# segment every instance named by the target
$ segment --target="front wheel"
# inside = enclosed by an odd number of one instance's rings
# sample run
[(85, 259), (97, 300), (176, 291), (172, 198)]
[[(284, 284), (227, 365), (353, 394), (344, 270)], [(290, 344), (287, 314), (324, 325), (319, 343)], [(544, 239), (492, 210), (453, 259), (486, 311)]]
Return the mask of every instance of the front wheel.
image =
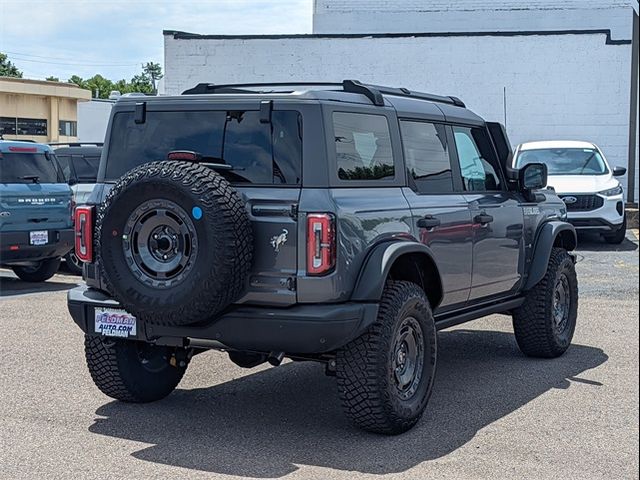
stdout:
[(35, 266), (16, 266), (12, 267), (15, 274), (22, 280), (28, 282), (42, 282), (51, 278), (58, 270), (61, 262), (61, 258), (54, 258), (40, 261)]
[(366, 333), (354, 340), (338, 351), (336, 361), (336, 373), (339, 395), (346, 414), (359, 427), (372, 432), (388, 434), (397, 434), (407, 431), (416, 424), (424, 411), (431, 394), (436, 367), (437, 341), (435, 325), (430, 306), (423, 290), (415, 284), (407, 281), (389, 281), (385, 288), (376, 321)]
[(528, 356), (547, 358), (553, 358), (562, 355), (570, 346), (576, 326), (578, 303), (578, 284), (574, 261), (565, 249), (553, 247), (544, 278), (528, 292), (525, 301), (513, 314), (513, 324), (515, 336), (520, 350)]
[(621, 244), (625, 240), (626, 236), (626, 231), (627, 227), (626, 216), (623, 218), (623, 222), (621, 226), (615, 233), (611, 234), (604, 235), (605, 241), (610, 244)]
[(159, 400), (170, 394), (177, 386), (185, 372), (190, 359), (190, 350), (158, 346), (143, 342), (85, 335), (85, 355), (88, 368), (95, 385), (107, 396), (124, 402), (143, 403)]

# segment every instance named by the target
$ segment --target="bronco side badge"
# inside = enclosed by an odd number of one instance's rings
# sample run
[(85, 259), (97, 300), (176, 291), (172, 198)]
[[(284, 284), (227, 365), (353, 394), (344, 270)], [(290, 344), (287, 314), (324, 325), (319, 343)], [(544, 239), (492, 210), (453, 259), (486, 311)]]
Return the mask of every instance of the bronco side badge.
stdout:
[(272, 237), (270, 243), (273, 248), (277, 254), (279, 251), (281, 246), (282, 246), (286, 243), (287, 239), (288, 231), (287, 229), (283, 229), (281, 233)]

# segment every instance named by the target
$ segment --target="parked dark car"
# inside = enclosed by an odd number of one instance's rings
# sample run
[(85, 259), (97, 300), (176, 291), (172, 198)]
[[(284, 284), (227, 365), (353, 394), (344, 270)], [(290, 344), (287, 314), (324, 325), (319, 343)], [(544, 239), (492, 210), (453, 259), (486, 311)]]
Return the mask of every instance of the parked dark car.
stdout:
[(180, 381), (193, 355), (209, 349), (224, 350), (235, 364), (249, 368), (267, 361), (276, 366), (285, 358), (323, 362), (329, 375), (336, 375), (339, 394), (347, 415), (361, 428), (391, 435), (410, 429), (422, 415), (431, 393), (437, 362), (437, 330), (495, 313), (511, 314), (517, 343), (529, 357), (558, 357), (569, 347), (576, 325), (578, 290), (573, 251), (576, 245), (575, 229), (566, 220), (566, 205), (550, 190), (545, 190), (546, 166), (532, 163), (521, 170), (511, 169), (511, 148), (503, 127), (474, 115), (459, 99), (347, 81), (339, 84), (293, 85), (199, 85), (177, 97), (123, 98), (113, 108), (96, 186), (88, 203), (76, 209), (76, 253), (85, 263), (85, 285), (69, 291), (68, 306), (73, 319), (85, 333), (86, 360), (94, 382), (104, 394), (126, 402), (148, 402), (167, 396)]
[[(65, 179), (71, 187), (75, 204), (81, 204), (86, 203), (97, 180), (98, 169), (102, 150), (102, 143), (52, 143), (56, 157), (61, 167)], [(73, 273), (79, 275), (82, 273), (82, 263), (75, 254), (75, 250), (73, 249), (66, 254), (64, 258), (67, 268)]]

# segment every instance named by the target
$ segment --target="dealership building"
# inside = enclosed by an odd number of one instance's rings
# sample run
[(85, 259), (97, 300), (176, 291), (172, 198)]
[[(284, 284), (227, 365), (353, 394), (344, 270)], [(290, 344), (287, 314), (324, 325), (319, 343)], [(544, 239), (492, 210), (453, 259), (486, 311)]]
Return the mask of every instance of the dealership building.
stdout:
[(374, 83), (458, 96), (473, 110), (487, 119), (505, 123), (512, 143), (539, 140), (566, 139), (589, 140), (599, 145), (612, 164), (627, 167), (636, 174), (625, 177), (628, 198), (638, 200), (638, 0), (461, 0), (454, 2), (439, 0), (314, 0), (313, 33), (306, 35), (260, 35), (228, 36), (165, 31), (165, 94), (177, 94), (201, 82), (218, 83), (339, 81), (348, 78)]
[(87, 102), (91, 99), (91, 91), (79, 88), (75, 84), (7, 77), (0, 77), (0, 134), (6, 140), (26, 140), (40, 142), (73, 142), (78, 140), (78, 103)]

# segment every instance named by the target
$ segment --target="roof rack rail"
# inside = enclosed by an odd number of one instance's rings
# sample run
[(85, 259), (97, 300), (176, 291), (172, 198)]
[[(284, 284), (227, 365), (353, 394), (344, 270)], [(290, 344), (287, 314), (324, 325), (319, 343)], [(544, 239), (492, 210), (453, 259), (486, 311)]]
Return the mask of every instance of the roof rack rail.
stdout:
[[(190, 89), (184, 91), (183, 95), (195, 94), (248, 93), (265, 93), (269, 87), (279, 88), (284, 87), (296, 87), (300, 86), (309, 87), (315, 86), (320, 87), (341, 87), (344, 92), (363, 94), (376, 106), (384, 106), (383, 94), (400, 96), (454, 105), (465, 108), (465, 104), (458, 98), (453, 96), (443, 96), (409, 90), (403, 87), (397, 88), (367, 84), (351, 79), (346, 79), (341, 83), (319, 82), (287, 82), (263, 83), (221, 84), (201, 83)], [(268, 87), (261, 90), (255, 87)]]
[(183, 95), (196, 94), (234, 93), (265, 93), (265, 90), (256, 90), (256, 87), (291, 87), (302, 86), (306, 87), (313, 86), (319, 86), (323, 87), (330, 86), (341, 86), (341, 83), (321, 82), (279, 82), (261, 83), (256, 83), (222, 84), (217, 85), (210, 83), (200, 83), (194, 87), (186, 90), (182, 92)]
[(372, 90), (376, 90), (382, 94), (401, 96), (425, 100), (441, 103), (446, 103), (465, 108), (467, 106), (460, 99), (454, 96), (444, 96), (410, 90), (403, 87), (390, 87), (366, 84), (360, 84), (360, 82), (349, 80), (345, 80), (345, 82), (354, 82)]

